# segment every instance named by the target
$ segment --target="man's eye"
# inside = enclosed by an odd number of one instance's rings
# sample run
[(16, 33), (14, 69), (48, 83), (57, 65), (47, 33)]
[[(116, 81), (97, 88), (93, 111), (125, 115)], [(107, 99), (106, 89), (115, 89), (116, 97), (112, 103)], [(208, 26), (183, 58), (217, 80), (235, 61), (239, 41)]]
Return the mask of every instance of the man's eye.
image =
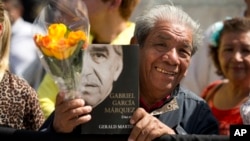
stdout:
[(166, 48), (167, 46), (167, 44), (165, 43), (155, 43), (154, 46), (158, 48)]
[(191, 50), (184, 49), (180, 49), (179, 51), (181, 56), (187, 58), (185, 57), (191, 56)]
[(155, 49), (162, 52), (163, 51), (167, 51), (168, 49), (168, 47), (166, 43), (155, 43), (154, 46)]
[(243, 49), (243, 52), (250, 53), (250, 50), (248, 49)]
[(107, 55), (106, 55), (103, 53), (95, 52), (97, 53), (91, 53), (91, 57), (93, 61), (97, 63), (101, 63), (105, 61), (107, 59)]
[(165, 47), (167, 45), (163, 43), (158, 43), (154, 45), (159, 46)]

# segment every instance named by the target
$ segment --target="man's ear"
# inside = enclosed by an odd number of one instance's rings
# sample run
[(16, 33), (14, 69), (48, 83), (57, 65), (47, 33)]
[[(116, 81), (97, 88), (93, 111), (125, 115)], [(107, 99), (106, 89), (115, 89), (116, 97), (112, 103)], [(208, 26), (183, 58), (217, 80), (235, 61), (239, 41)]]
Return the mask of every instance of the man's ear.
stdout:
[(114, 74), (114, 81), (118, 81), (117, 80), (119, 77), (123, 69), (123, 59), (122, 58), (116, 61), (118, 61), (118, 62), (115, 73)]
[(133, 36), (130, 41), (130, 44), (138, 44), (138, 42), (135, 36)]
[(188, 72), (188, 69), (187, 69), (184, 74), (184, 76), (185, 78)]

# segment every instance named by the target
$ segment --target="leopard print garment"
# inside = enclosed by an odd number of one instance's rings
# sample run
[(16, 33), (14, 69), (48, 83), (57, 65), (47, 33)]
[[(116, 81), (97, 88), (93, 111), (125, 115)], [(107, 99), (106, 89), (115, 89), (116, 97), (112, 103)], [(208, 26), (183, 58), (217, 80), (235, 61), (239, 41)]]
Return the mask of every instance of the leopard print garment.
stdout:
[(35, 90), (24, 80), (11, 73), (8, 71), (6, 71), (1, 82), (0, 83), (0, 125), (10, 127), (17, 129), (33, 130), (37, 131), (43, 123), (44, 121), (44, 117), (38, 101), (37, 94)]

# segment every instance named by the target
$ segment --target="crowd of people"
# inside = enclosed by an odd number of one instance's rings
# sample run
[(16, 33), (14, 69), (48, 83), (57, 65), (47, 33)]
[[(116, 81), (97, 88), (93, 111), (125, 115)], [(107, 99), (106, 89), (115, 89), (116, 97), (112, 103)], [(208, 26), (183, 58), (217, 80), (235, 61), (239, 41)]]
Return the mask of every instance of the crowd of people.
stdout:
[[(122, 70), (122, 54), (120, 46), (104, 46), (104, 44), (111, 45), (122, 45), (135, 44), (139, 45), (139, 94), (140, 104), (131, 117), (129, 122), (133, 127), (128, 137), (128, 141), (150, 141), (165, 135), (230, 135), (229, 129), (231, 124), (243, 124), (243, 118), (240, 108), (249, 99), (250, 85), (250, 21), (248, 17), (249, 9), (244, 12), (244, 16), (227, 18), (217, 23), (209, 34), (203, 32), (199, 24), (182, 9), (173, 5), (156, 5), (139, 14), (134, 22), (129, 20), (134, 10), (141, 0), (83, 0), (87, 8), (90, 25), (90, 33), (89, 44), (93, 44), (86, 53), (84, 57), (92, 58), (94, 62), (89, 62), (84, 65), (87, 80), (94, 82), (103, 87), (88, 96), (86, 101), (83, 97), (65, 100), (66, 91), (60, 91), (52, 77), (44, 70), (37, 54), (31, 31), (33, 25), (23, 18), (24, 3), (18, 0), (0, 0), (0, 108), (0, 126), (51, 133), (81, 134), (81, 125), (88, 122), (92, 119), (91, 114), (96, 105), (100, 103), (110, 92), (112, 88), (106, 86), (113, 83), (119, 76)], [(208, 40), (205, 51), (212, 63), (214, 74), (220, 76), (201, 87), (197, 89), (190, 86), (198, 82), (192, 82), (194, 75), (190, 71), (194, 70), (195, 60), (203, 60), (194, 56), (204, 43), (204, 34)], [(105, 97), (98, 99), (99, 92), (105, 93)], [(49, 0), (40, 5), (52, 6)], [(109, 64), (102, 65), (104, 55)], [(62, 7), (64, 0), (57, 0)], [(67, 5), (63, 6), (62, 10), (67, 10)], [(250, 0), (244, 0), (248, 6)], [(249, 117), (244, 114), (244, 118)]]

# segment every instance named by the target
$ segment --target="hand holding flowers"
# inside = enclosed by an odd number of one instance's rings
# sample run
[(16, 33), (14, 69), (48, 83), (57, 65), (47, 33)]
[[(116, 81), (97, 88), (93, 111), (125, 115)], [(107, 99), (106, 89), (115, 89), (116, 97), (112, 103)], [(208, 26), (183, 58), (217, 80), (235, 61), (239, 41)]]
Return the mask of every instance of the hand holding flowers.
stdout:
[[(53, 9), (51, 9), (52, 6), (50, 5), (44, 8), (35, 22), (38, 26), (43, 27), (44, 31), (35, 33), (34, 38), (35, 43), (39, 50), (40, 58), (43, 63), (45, 69), (53, 78), (61, 91), (68, 93), (68, 95), (66, 95), (66, 99), (73, 99), (80, 96), (81, 78), (83, 62), (83, 57), (84, 51), (87, 47), (89, 31), (89, 24), (88, 17), (83, 17), (78, 19), (74, 17), (83, 16), (87, 16), (86, 12), (78, 16), (79, 11), (74, 11), (75, 7), (72, 3), (77, 0), (67, 1), (61, 0), (61, 2), (52, 0)], [(82, 3), (83, 6), (81, 11), (86, 10), (84, 3)], [(56, 7), (56, 2), (60, 3), (60, 7)], [(54, 10), (55, 15), (51, 15), (53, 12)], [(69, 6), (69, 1), (72, 7)], [(57, 14), (62, 13), (64, 14)]]

